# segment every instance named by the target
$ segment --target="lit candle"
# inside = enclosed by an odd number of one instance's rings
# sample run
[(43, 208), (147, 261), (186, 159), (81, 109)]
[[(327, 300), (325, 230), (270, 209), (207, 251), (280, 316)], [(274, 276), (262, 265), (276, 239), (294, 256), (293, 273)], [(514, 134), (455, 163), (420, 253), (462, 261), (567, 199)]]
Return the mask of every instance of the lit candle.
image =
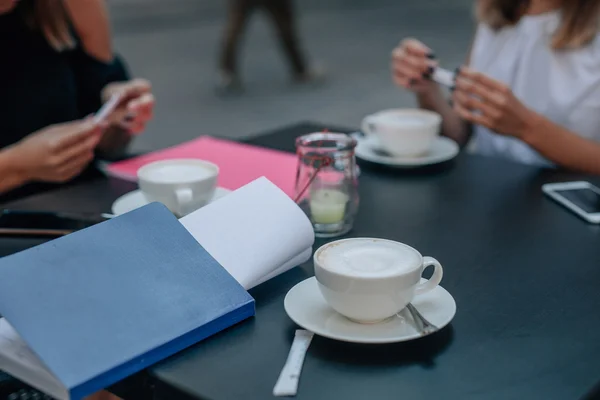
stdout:
[(326, 189), (321, 189), (311, 193), (310, 204), (311, 215), (314, 223), (321, 224), (332, 224), (341, 222), (344, 219), (346, 204), (349, 198), (346, 194), (338, 190)]

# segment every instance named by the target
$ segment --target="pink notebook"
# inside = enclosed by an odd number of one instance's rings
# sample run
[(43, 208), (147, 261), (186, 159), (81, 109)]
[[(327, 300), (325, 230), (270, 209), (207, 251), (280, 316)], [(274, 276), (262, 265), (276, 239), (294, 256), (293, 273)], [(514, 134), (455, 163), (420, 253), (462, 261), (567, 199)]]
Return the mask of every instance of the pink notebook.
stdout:
[(127, 160), (110, 164), (107, 169), (108, 175), (131, 181), (137, 181), (137, 169), (151, 162), (168, 159), (194, 158), (209, 161), (218, 165), (220, 169), (218, 185), (227, 189), (234, 190), (239, 188), (262, 176), (266, 177), (291, 197), (294, 197), (297, 162), (295, 154), (240, 143), (206, 136), (169, 148)]

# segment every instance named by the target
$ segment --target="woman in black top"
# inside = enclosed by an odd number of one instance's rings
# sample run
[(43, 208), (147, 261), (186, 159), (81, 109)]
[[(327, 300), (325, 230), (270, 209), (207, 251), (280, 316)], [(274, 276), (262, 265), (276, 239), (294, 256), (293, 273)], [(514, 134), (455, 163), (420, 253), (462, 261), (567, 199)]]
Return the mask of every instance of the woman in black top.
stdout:
[[(129, 81), (127, 70), (119, 58), (113, 56), (110, 47), (105, 45), (110, 42), (103, 0), (85, 1), (85, 7), (77, 0), (0, 0), (0, 126), (0, 203), (14, 197), (40, 188), (39, 183), (53, 183), (69, 181), (87, 171), (94, 156), (116, 156), (124, 150), (131, 139), (131, 134), (141, 131), (152, 114), (154, 101), (148, 82), (141, 80)], [(123, 95), (123, 99), (106, 124), (99, 125), (85, 117), (97, 111), (110, 96), (118, 91)]]

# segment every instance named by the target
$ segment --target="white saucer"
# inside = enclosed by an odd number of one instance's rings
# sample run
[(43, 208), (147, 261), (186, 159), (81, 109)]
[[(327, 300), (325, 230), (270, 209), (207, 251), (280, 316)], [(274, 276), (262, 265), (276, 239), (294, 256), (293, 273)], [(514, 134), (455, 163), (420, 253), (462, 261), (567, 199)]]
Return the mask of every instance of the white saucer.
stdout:
[[(386, 321), (375, 324), (362, 324), (351, 321), (335, 311), (326, 303), (320, 291), (315, 276), (299, 283), (288, 292), (284, 301), (284, 307), (289, 317), (298, 325), (318, 335), (336, 340), (356, 343), (379, 344), (401, 342), (423, 337), (414, 327), (412, 319), (407, 310), (403, 310), (396, 316)], [(415, 297), (412, 303), (428, 321), (440, 328), (446, 326), (453, 318), (456, 312), (456, 304), (452, 296), (443, 288), (439, 286), (428, 293)]]
[(457, 143), (450, 139), (445, 137), (438, 136), (429, 152), (423, 156), (413, 157), (402, 157), (392, 155), (378, 149), (377, 139), (373, 137), (358, 137), (354, 136), (357, 141), (355, 153), (358, 158), (375, 163), (400, 168), (414, 168), (441, 163), (455, 158), (459, 153), (459, 147)]
[[(112, 213), (115, 215), (121, 215), (128, 212), (141, 207), (149, 203), (146, 198), (140, 190), (135, 190), (118, 198), (112, 205)], [(231, 192), (231, 190), (219, 187), (217, 187), (214, 195), (210, 202), (213, 202), (218, 199), (225, 196)]]

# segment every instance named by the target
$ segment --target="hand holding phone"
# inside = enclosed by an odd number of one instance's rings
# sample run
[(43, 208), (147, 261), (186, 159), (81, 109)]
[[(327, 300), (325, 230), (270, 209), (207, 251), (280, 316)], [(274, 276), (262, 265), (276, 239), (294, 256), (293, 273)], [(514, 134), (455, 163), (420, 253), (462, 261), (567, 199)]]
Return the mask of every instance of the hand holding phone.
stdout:
[(392, 51), (392, 67), (394, 80), (398, 85), (418, 93), (426, 92), (434, 87), (433, 82), (450, 88), (454, 87), (457, 73), (440, 67), (439, 63), (436, 59), (435, 55), (426, 45), (419, 41), (414, 39), (406, 39), (397, 47)]
[[(102, 97), (106, 102), (105, 107), (109, 108), (106, 114), (102, 109), (97, 113), (98, 117), (108, 115), (111, 122), (123, 130), (131, 134), (137, 134), (143, 131), (147, 123), (152, 119), (154, 106), (154, 97), (151, 91), (151, 86), (149, 82), (143, 79), (134, 79), (130, 81), (120, 82), (114, 82), (106, 86), (102, 92)], [(113, 100), (115, 95), (120, 96), (118, 100)]]
[(65, 182), (79, 174), (90, 163), (94, 156), (94, 150), (99, 141), (103, 126), (94, 123), (91, 119), (85, 119), (52, 125), (35, 132), (26, 137), (8, 150), (14, 155), (14, 166), (23, 172), (24, 184), (30, 181), (57, 182)]

